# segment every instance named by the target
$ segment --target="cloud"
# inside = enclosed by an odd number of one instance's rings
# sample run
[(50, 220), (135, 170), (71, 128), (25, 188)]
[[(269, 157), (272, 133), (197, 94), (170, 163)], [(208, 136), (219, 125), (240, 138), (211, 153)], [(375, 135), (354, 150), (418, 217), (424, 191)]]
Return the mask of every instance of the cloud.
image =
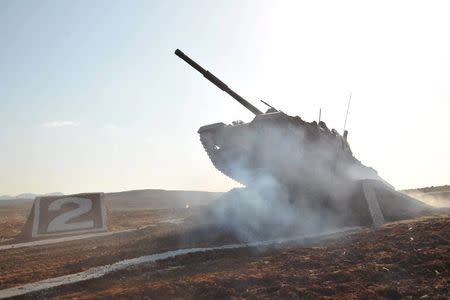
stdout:
[(58, 121), (53, 121), (43, 124), (44, 127), (51, 128), (70, 127), (77, 127), (81, 124), (79, 122), (66, 120), (56, 120)]

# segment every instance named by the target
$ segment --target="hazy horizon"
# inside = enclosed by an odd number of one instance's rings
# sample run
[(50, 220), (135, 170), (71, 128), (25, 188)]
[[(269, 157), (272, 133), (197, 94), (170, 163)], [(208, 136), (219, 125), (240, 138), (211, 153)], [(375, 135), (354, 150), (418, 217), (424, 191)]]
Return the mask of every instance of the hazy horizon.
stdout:
[(0, 72), (0, 149), (0, 195), (61, 192), (65, 194), (96, 191), (110, 192), (141, 189), (224, 191), (239, 185), (215, 169), (201, 146), (197, 132), (200, 126), (217, 122), (230, 123), (234, 120), (251, 121), (250, 113), (173, 54), (178, 47), (260, 109), (266, 109), (258, 100), (262, 99), (291, 115), (297, 115), (308, 121), (317, 120), (320, 107), (327, 126), (342, 131), (349, 92), (353, 94), (347, 126), (349, 141), (356, 158), (377, 170), (382, 177), (399, 189), (450, 184), (450, 39), (449, 3), (445, 1), (379, 1), (371, 3), (358, 1), (192, 1), (188, 3), (180, 1), (1, 1), (0, 6), (1, 25)]

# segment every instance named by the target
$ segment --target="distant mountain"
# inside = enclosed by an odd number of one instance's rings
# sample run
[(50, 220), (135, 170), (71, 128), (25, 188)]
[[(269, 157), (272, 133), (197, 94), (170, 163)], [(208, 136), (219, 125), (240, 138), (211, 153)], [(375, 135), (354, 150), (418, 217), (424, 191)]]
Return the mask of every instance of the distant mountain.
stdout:
[(64, 196), (64, 194), (60, 192), (52, 192), (54, 193), (49, 193), (41, 195), (42, 196)]
[(450, 185), (445, 185), (443, 186), (434, 186), (421, 188), (411, 189), (404, 190), (404, 192), (420, 192), (425, 193), (444, 192), (450, 192)]
[(190, 206), (206, 205), (219, 197), (224, 193), (216, 192), (190, 191), (151, 189), (147, 189), (145, 190), (137, 190), (109, 193), (105, 193), (105, 197), (112, 209), (117, 210), (149, 209), (159, 209), (182, 208)]
[[(108, 206), (113, 210), (128, 210), (151, 209), (180, 209), (190, 207), (207, 205), (224, 194), (220, 192), (186, 191), (178, 190), (147, 189), (145, 190), (135, 190), (119, 192), (105, 193), (104, 196), (108, 203)], [(25, 193), (15, 196), (0, 196), (0, 205), (28, 205), (30, 208), (36, 196), (44, 196), (36, 194)], [(59, 196), (64, 195), (61, 193), (48, 193), (47, 196)]]
[(17, 199), (26, 200), (33, 200), (38, 196), (62, 196), (65, 194), (58, 192), (54, 192), (52, 193), (42, 194), (24, 193), (14, 196), (5, 195), (1, 196), (0, 195), (0, 200), (13, 200)]
[(35, 199), (36, 195), (37, 196), (36, 194), (28, 193), (22, 193), (24, 194), (20, 194), (14, 197), (14, 198), (19, 199)]
[(440, 207), (450, 207), (450, 188), (449, 184), (444, 186), (434, 186), (421, 188), (404, 190), (404, 192), (409, 195), (430, 205)]

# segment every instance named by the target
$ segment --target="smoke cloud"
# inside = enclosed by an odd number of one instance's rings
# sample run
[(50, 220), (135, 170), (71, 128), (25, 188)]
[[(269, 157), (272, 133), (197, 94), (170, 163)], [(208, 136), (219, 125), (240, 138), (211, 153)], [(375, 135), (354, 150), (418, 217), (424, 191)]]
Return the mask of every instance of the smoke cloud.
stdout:
[(296, 235), (315, 234), (334, 229), (344, 224), (350, 205), (351, 198), (355, 188), (353, 184), (356, 180), (370, 178), (380, 179), (375, 171), (364, 166), (343, 151), (347, 145), (332, 132), (307, 123), (309, 127), (296, 125), (289, 121), (288, 126), (262, 124), (261, 128), (249, 130), (242, 125), (228, 127), (221, 137), (216, 139), (217, 148), (226, 156), (228, 151), (233, 154), (228, 157), (227, 166), (233, 177), (240, 179), (246, 183), (246, 188), (233, 189), (209, 207), (209, 215), (225, 229), (234, 232), (237, 237), (245, 241), (266, 238), (276, 238)]

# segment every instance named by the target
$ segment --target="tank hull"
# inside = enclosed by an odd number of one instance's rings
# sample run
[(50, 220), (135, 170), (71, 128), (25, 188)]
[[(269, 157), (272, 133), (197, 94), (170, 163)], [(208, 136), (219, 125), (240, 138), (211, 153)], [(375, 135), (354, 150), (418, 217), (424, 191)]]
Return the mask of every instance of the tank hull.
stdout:
[(213, 165), (220, 171), (231, 178), (248, 187), (258, 185), (261, 181), (272, 180), (285, 187), (294, 199), (300, 194), (312, 198), (327, 198), (342, 186), (351, 181), (365, 179), (374, 179), (383, 181), (374, 169), (365, 166), (353, 156), (350, 146), (344, 138), (334, 130), (329, 130), (325, 123), (305, 122), (299, 117), (292, 117), (280, 112), (258, 115), (250, 123), (238, 123), (231, 125), (219, 123), (204, 126), (199, 129), (200, 139)]

